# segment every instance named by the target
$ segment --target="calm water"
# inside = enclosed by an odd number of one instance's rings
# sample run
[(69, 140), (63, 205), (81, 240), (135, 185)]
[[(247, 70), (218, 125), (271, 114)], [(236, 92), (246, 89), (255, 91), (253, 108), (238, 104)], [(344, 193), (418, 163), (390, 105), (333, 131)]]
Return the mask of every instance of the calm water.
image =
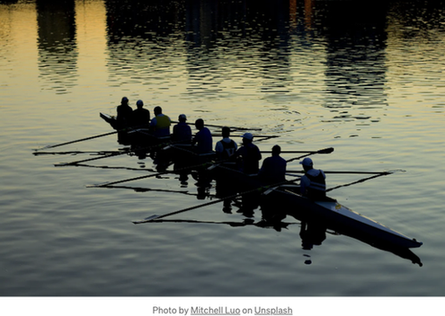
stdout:
[[(282, 1), (261, 5), (256, 1), (132, 1), (128, 0), (54, 1), (0, 1), (0, 120), (2, 135), (0, 155), (1, 181), (0, 215), (0, 295), (11, 296), (444, 296), (445, 280), (443, 271), (445, 214), (443, 209), (445, 89), (445, 7), (442, 1), (359, 1)], [(99, 116), (99, 111), (112, 114), (124, 94), (133, 106), (141, 98), (150, 111), (159, 104), (172, 119), (185, 112), (191, 122), (200, 117), (210, 124), (262, 128), (261, 134), (281, 136), (257, 143), (263, 151), (278, 143), (285, 150), (315, 150), (334, 146), (333, 154), (312, 156), (316, 166), (325, 170), (377, 171), (400, 170), (394, 174), (331, 191), (331, 195), (351, 208), (424, 243), (412, 251), (422, 260), (422, 267), (387, 251), (383, 251), (346, 236), (328, 234), (322, 244), (306, 251), (302, 248), (299, 222), (289, 217), (284, 221), (292, 224), (280, 231), (249, 225), (234, 228), (221, 222), (244, 222), (241, 213), (225, 214), (218, 203), (170, 218), (196, 222), (169, 222), (134, 225), (130, 221), (203, 203), (193, 195), (197, 190), (192, 180), (183, 188), (173, 175), (130, 182), (127, 186), (186, 191), (191, 195), (153, 191), (144, 192), (122, 189), (90, 188), (86, 185), (144, 175), (146, 171), (119, 168), (153, 169), (153, 161), (125, 155), (90, 162), (90, 166), (58, 167), (54, 164), (95, 157), (89, 154), (33, 155), (34, 149), (112, 131)], [(116, 150), (121, 147), (113, 135), (46, 150), (51, 151), (83, 151)], [(363, 175), (328, 175), (329, 188), (360, 179)], [(296, 160), (288, 168), (300, 169)], [(258, 209), (253, 220), (262, 219)], [(119, 167), (103, 169), (96, 166)]]

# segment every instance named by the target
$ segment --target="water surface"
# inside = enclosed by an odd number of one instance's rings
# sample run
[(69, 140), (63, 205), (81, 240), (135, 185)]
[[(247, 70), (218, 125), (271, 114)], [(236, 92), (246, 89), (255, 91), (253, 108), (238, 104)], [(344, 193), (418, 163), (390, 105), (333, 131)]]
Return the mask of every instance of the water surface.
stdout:
[[(37, 1), (0, 2), (0, 79), (2, 142), (0, 154), (1, 181), (0, 266), (0, 294), (6, 296), (444, 296), (443, 263), (443, 173), (445, 70), (445, 18), (443, 1), (285, 1), (272, 5), (248, 1), (152, 1)], [(150, 111), (158, 105), (173, 119), (185, 112), (191, 122), (200, 117), (210, 124), (263, 128), (260, 134), (280, 137), (256, 143), (265, 151), (277, 143), (285, 150), (315, 150), (334, 146), (333, 154), (312, 156), (316, 167), (328, 170), (378, 171), (397, 170), (394, 174), (331, 191), (331, 195), (349, 207), (424, 243), (423, 247), (413, 250), (424, 266), (345, 236), (329, 234), (322, 244), (307, 250), (302, 247), (299, 222), (289, 217), (284, 220), (290, 225), (280, 231), (249, 225), (234, 227), (221, 222), (246, 222), (241, 213), (225, 214), (219, 204), (176, 215), (175, 219), (195, 221), (191, 223), (169, 222), (134, 225), (130, 221), (204, 203), (193, 195), (123, 189), (90, 188), (86, 185), (144, 175), (147, 171), (95, 167), (153, 168), (153, 161), (125, 155), (94, 161), (88, 166), (54, 167), (58, 163), (90, 158), (90, 154), (33, 156), (34, 149), (112, 131), (99, 117), (99, 112), (114, 114), (122, 96), (128, 97), (132, 106), (141, 98)], [(121, 147), (113, 135), (54, 148), (50, 151), (83, 151), (116, 150)], [(183, 188), (173, 174), (159, 179), (150, 178), (127, 184), (146, 188), (197, 192), (193, 179)], [(328, 188), (358, 180), (362, 175), (329, 175)], [(253, 219), (259, 221), (262, 214), (257, 210)], [(300, 169), (296, 160), (288, 168)]]

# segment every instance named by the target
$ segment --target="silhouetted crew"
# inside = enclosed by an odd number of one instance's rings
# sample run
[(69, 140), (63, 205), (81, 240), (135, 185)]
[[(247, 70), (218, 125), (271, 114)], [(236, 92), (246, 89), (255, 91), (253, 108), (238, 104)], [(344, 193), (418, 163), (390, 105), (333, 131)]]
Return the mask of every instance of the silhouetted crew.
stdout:
[(212, 136), (210, 130), (206, 127), (204, 125), (204, 121), (201, 119), (197, 119), (195, 122), (195, 126), (198, 131), (195, 135), (195, 136), (192, 143), (197, 146), (196, 147), (196, 152), (200, 154), (212, 152), (213, 147), (213, 143)]
[(245, 133), (242, 140), (244, 145), (238, 149), (236, 154), (239, 159), (240, 167), (241, 171), (248, 174), (254, 174), (258, 173), (259, 169), (259, 162), (262, 158), (259, 148), (253, 144), (253, 135), (250, 133)]
[(170, 128), (171, 122), (170, 118), (162, 113), (162, 108), (159, 106), (155, 106), (154, 111), (155, 117), (151, 120), (150, 127), (151, 131), (155, 137), (159, 137), (170, 136)]
[(316, 200), (322, 200), (326, 198), (326, 181), (325, 183), (326, 176), (322, 170), (314, 169), (312, 160), (309, 158), (305, 158), (301, 163), (305, 171), (305, 175), (301, 178), (300, 183), (301, 194), (311, 199)]
[(223, 127), (222, 130), (222, 139), (216, 143), (215, 150), (217, 154), (217, 158), (220, 160), (231, 161), (231, 160), (235, 161), (235, 156), (237, 148), (237, 144), (231, 139), (230, 138), (230, 128), (228, 127)]
[(192, 132), (190, 127), (186, 122), (187, 119), (185, 114), (180, 114), (178, 118), (179, 122), (173, 127), (172, 141), (173, 140), (175, 144), (191, 144), (192, 140)]
[(136, 104), (137, 105), (137, 109), (135, 109), (132, 113), (132, 126), (135, 127), (148, 127), (150, 122), (150, 111), (144, 108), (143, 107), (144, 104), (142, 100), (138, 100)]
[(268, 184), (273, 184), (283, 182), (286, 180), (285, 177), (287, 163), (286, 160), (281, 157), (280, 158), (281, 148), (278, 144), (272, 147), (272, 155), (264, 160), (261, 168), (259, 172), (259, 176), (261, 181)]
[(124, 128), (130, 126), (133, 109), (130, 107), (128, 103), (129, 101), (127, 97), (123, 97), (121, 101), (121, 106), (120, 104), (117, 108), (117, 116), (116, 120), (118, 124), (118, 128)]

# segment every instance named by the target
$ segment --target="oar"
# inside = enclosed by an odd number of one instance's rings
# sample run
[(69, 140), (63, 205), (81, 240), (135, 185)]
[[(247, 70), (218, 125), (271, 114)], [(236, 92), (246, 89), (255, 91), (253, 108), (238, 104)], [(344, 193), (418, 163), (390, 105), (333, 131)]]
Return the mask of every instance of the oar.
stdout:
[(172, 171), (165, 171), (153, 174), (136, 177), (120, 180), (109, 182), (107, 182), (100, 184), (87, 185), (88, 188), (95, 187), (105, 187), (110, 186), (116, 184), (133, 181), (147, 178), (159, 176), (164, 174), (173, 173), (177, 173), (181, 171), (189, 170), (195, 168), (204, 167), (207, 165), (212, 164), (212, 162), (208, 162), (200, 164), (177, 169)]
[(378, 173), (370, 177), (364, 178), (350, 183), (341, 185), (331, 188), (330, 188), (325, 191), (328, 192), (339, 188), (344, 187), (350, 186), (355, 184), (364, 182), (368, 180), (369, 180), (382, 176), (391, 174), (394, 172), (380, 172), (382, 173)]
[[(132, 150), (127, 150), (125, 151), (112, 153), (112, 154), (100, 156), (101, 157), (96, 157), (87, 159), (70, 162), (64, 163), (55, 164), (55, 166), (66, 166), (75, 165), (86, 162), (96, 160), (102, 159), (110, 157), (118, 156), (123, 154), (127, 154), (133, 152)], [(164, 147), (168, 144), (164, 143), (159, 144), (140, 148), (136, 150), (142, 150), (146, 151), (159, 147)]]
[[(210, 221), (194, 220), (172, 219), (174, 220), (164, 219), (160, 219), (158, 220), (154, 220), (150, 222), (157, 223), (181, 223), (204, 224), (228, 225), (232, 227), (236, 227), (255, 226), (261, 228), (273, 228), (275, 225), (268, 224), (266, 221), (262, 220), (258, 222), (250, 221), (236, 222), (226, 221), (220, 222)], [(281, 228), (286, 228), (290, 225), (296, 225), (301, 224), (298, 222), (280, 222)]]
[(113, 153), (117, 153), (119, 151), (62, 151), (64, 152), (61, 151), (57, 152), (34, 152), (33, 154), (37, 156), (38, 155), (72, 155), (83, 154), (100, 155), (104, 155)]
[[(394, 172), (376, 172), (358, 171), (327, 171), (323, 170), (324, 173), (327, 174), (364, 174), (383, 175), (387, 175), (392, 173)], [(287, 173), (304, 173), (304, 171), (302, 170), (286, 170)]]
[(136, 168), (130, 167), (114, 166), (94, 165), (82, 164), (78, 163), (80, 164), (75, 164), (72, 166), (79, 167), (95, 168), (100, 169), (107, 169), (120, 170), (139, 171), (158, 172), (160, 171), (154, 169), (148, 168)]
[[(306, 154), (308, 153), (312, 154), (319, 153), (330, 153), (334, 151), (334, 150), (331, 146), (330, 148), (326, 148), (318, 151), (306, 151), (308, 150), (302, 151), (289, 151), (283, 150), (279, 153), (284, 154), (298, 154), (302, 153)], [(259, 152), (264, 153), (272, 153), (272, 151), (265, 150), (265, 151), (262, 150)]]
[[(123, 186), (114, 186), (110, 185), (108, 186), (104, 186), (105, 188), (110, 189), (126, 189), (133, 190), (136, 192), (151, 192), (149, 191), (156, 192), (175, 193), (191, 196), (198, 196), (198, 194), (196, 193), (191, 193), (187, 191), (181, 190), (160, 189), (146, 188), (141, 187)], [(216, 195), (207, 195), (210, 197), (214, 197)]]
[(117, 156), (127, 153), (129, 153), (129, 151), (123, 151), (125, 152), (111, 153), (113, 154), (104, 155), (92, 158), (85, 159), (72, 162), (62, 163), (55, 164), (56, 167), (63, 166), (67, 166), (80, 164), (80, 163), (92, 161), (107, 158)]
[(321, 149), (317, 151), (308, 151), (306, 152), (307, 154), (297, 157), (290, 159), (286, 161), (288, 163), (293, 161), (296, 160), (309, 156), (315, 154), (329, 154), (333, 152), (334, 150), (334, 148), (330, 147), (329, 148)]
[(118, 133), (120, 131), (114, 131), (112, 132), (106, 133), (89, 137), (84, 138), (66, 142), (57, 144), (55, 145), (49, 145), (39, 149), (34, 149), (36, 150), (40, 150), (58, 147), (78, 142), (89, 140), (93, 139), (110, 135)]
[[(260, 131), (263, 129), (259, 128), (255, 128), (237, 127), (231, 127), (227, 126), (233, 131), (240, 130), (251, 130)], [(210, 127), (221, 128), (226, 126), (218, 125), (213, 125), (205, 123), (205, 126)], [(178, 123), (178, 121), (170, 121), (173, 123)], [(192, 125), (192, 123), (188, 123), (186, 124)]]
[[(272, 138), (281, 137), (278, 135), (253, 135), (255, 139), (256, 138)], [(212, 134), (212, 137), (222, 137), (222, 134)], [(230, 135), (230, 137), (242, 137), (245, 135)]]
[(142, 220), (133, 221), (134, 224), (140, 224), (149, 222), (158, 219), (164, 218), (173, 215), (185, 212), (203, 207), (219, 203), (228, 199), (233, 199), (244, 195), (251, 194), (255, 192), (261, 192), (262, 190), (267, 189), (296, 181), (296, 180), (280, 182), (280, 183), (258, 187), (244, 192), (234, 194), (223, 198), (206, 203), (186, 208), (176, 211), (172, 212), (162, 215), (153, 215), (146, 218)]

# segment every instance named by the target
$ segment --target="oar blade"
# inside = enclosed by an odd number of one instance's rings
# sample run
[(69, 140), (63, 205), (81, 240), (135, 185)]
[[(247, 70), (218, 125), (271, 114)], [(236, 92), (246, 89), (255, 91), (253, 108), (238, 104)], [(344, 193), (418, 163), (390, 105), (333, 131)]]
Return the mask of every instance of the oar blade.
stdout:
[(158, 215), (152, 215), (148, 217), (146, 217), (146, 218), (142, 220), (139, 220), (131, 221), (135, 224), (140, 224), (149, 222), (154, 220), (160, 216)]
[(330, 148), (326, 148), (318, 151), (317, 153), (320, 154), (329, 154), (333, 152), (334, 150), (334, 148), (332, 147), (328, 147)]

